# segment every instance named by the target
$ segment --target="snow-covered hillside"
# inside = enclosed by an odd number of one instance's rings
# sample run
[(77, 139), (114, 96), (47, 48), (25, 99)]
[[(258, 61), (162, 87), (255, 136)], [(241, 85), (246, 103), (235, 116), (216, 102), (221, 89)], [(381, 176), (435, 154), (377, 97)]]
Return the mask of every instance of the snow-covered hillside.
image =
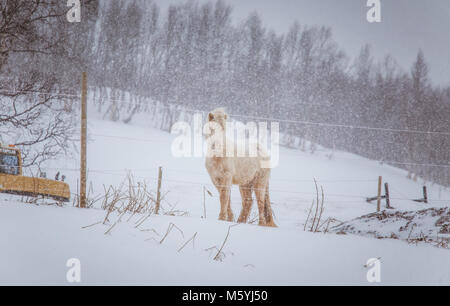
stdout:
[[(171, 144), (175, 136), (151, 128), (144, 115), (138, 115), (135, 122), (129, 125), (96, 119), (89, 120), (88, 179), (92, 195), (102, 195), (105, 186), (118, 185), (125, 179), (127, 172), (132, 172), (136, 180), (145, 181), (152, 190), (156, 189), (158, 166), (163, 167), (162, 191), (164, 195), (163, 210), (175, 210), (186, 213), (182, 216), (152, 216), (137, 228), (136, 223), (140, 216), (126, 217), (105, 235), (111, 225), (94, 224), (104, 219), (106, 212), (98, 207), (85, 210), (69, 207), (26, 205), (18, 197), (1, 195), (0, 200), (0, 246), (0, 284), (66, 284), (67, 258), (79, 258), (82, 266), (82, 284), (225, 285), (367, 284), (365, 264), (369, 258), (381, 258), (381, 284), (450, 284), (450, 251), (427, 245), (409, 245), (405, 242), (354, 236), (304, 232), (304, 225), (312, 202), (316, 195), (313, 177), (323, 186), (325, 197), (323, 220), (330, 217), (340, 221), (346, 221), (376, 211), (375, 203), (369, 204), (364, 199), (377, 195), (377, 176), (381, 175), (391, 188), (391, 205), (397, 210), (412, 211), (432, 207), (444, 207), (450, 204), (450, 190), (434, 185), (428, 185), (429, 205), (412, 201), (422, 196), (422, 182), (415, 182), (407, 178), (407, 172), (344, 152), (335, 152), (331, 159), (326, 149), (319, 149), (315, 154), (280, 147), (280, 164), (272, 172), (270, 189), (277, 228), (264, 228), (249, 224), (232, 227), (222, 255), (222, 261), (214, 261), (213, 257), (224, 241), (230, 223), (218, 221), (219, 200), (205, 169), (203, 158), (174, 158), (171, 153)], [(50, 161), (44, 166), (50, 178), (59, 170), (66, 175), (72, 192), (77, 193), (78, 157)], [(235, 185), (232, 192), (232, 207), (235, 215), (239, 214), (241, 203), (238, 189)], [(212, 197), (206, 193), (206, 219), (202, 218), (204, 211), (203, 202), (204, 186), (213, 193)], [(171, 223), (176, 225), (164, 241), (160, 242)], [(197, 232), (196, 239), (177, 252)], [(257, 216), (254, 204), (251, 220)], [(110, 219), (113, 223), (119, 216), (114, 215)]]
[[(280, 147), (280, 163), (271, 173), (270, 190), (276, 218), (280, 226), (295, 228), (305, 222), (312, 200), (317, 196), (313, 179), (317, 180), (319, 185), (323, 186), (325, 197), (325, 215), (343, 221), (376, 211), (375, 201), (370, 204), (366, 202), (366, 198), (376, 196), (378, 176), (382, 176), (384, 182), (389, 182), (391, 202), (391, 206), (401, 210), (417, 210), (429, 207), (441, 207), (450, 205), (450, 190), (437, 185), (428, 184), (429, 204), (418, 203), (411, 200), (422, 198), (422, 182), (415, 182), (407, 178), (407, 173), (403, 170), (371, 161), (349, 153), (335, 152), (332, 159), (327, 158), (330, 152), (320, 147), (315, 154)], [(89, 124), (88, 165), (88, 183), (92, 183), (93, 194), (103, 193), (103, 186), (118, 185), (125, 179), (127, 172), (132, 172), (136, 179), (145, 181), (155, 189), (159, 166), (163, 167), (163, 193), (168, 192), (166, 199), (179, 210), (187, 211), (191, 217), (199, 217), (203, 215), (203, 185), (214, 193), (214, 198), (207, 197), (207, 218), (214, 218), (218, 216), (219, 207), (217, 195), (204, 166), (204, 158), (174, 158), (171, 153), (172, 141), (176, 136), (150, 128), (151, 123), (145, 121), (145, 114), (135, 119), (139, 124), (129, 125), (100, 120), (91, 120)], [(47, 164), (47, 174), (50, 178), (60, 169), (67, 176), (73, 192), (76, 192), (78, 173), (78, 158), (55, 161)], [(238, 187), (234, 187), (232, 193), (232, 205), (235, 213), (239, 212), (241, 202)]]

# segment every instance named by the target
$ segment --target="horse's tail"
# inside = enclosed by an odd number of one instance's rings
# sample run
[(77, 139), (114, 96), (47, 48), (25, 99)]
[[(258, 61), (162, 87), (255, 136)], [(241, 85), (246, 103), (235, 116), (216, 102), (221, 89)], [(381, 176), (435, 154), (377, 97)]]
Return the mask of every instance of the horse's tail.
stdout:
[(267, 225), (276, 227), (276, 225), (274, 222), (273, 217), (273, 213), (271, 207), (270, 197), (269, 192), (269, 182), (266, 187), (265, 193), (264, 206), (264, 212), (266, 223)]

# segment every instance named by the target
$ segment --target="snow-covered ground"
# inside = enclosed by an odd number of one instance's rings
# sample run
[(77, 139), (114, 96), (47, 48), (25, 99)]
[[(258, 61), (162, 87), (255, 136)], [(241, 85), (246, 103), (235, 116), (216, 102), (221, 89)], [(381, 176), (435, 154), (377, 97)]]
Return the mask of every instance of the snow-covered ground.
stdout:
[(443, 207), (441, 208), (430, 208), (418, 211), (406, 211), (408, 212), (384, 210), (380, 213), (374, 213), (362, 216), (334, 227), (331, 230), (338, 233), (349, 233), (372, 237), (382, 239), (386, 238), (397, 239), (401, 239), (410, 242), (424, 242), (433, 243), (434, 245), (446, 248), (450, 248), (450, 207)]
[[(64, 208), (7, 203), (2, 201), (0, 205), (0, 243), (2, 251), (0, 255), (0, 284), (66, 284), (67, 259), (78, 258), (81, 264), (81, 284), (198, 285), (280, 285), (347, 284), (368, 285), (366, 275), (368, 271), (364, 266), (369, 258), (381, 258), (381, 285), (406, 284), (450, 284), (450, 266), (449, 251), (425, 245), (416, 246), (393, 240), (381, 240), (349, 235), (315, 234), (292, 228), (265, 228), (252, 225), (239, 225), (231, 228), (229, 237), (223, 251), (225, 255), (222, 261), (213, 261), (216, 249), (206, 250), (215, 246), (220, 249), (230, 225), (226, 222), (217, 222), (214, 218), (206, 219), (182, 217), (152, 216), (136, 230), (137, 216), (127, 222), (126, 218), (105, 235), (110, 226), (100, 224), (83, 228), (104, 219), (104, 211), (94, 209), (84, 210), (68, 207)], [(171, 222), (183, 232), (173, 229), (164, 241), (159, 244)], [(178, 253), (178, 249), (197, 232), (194, 244), (190, 243)]]
[[(128, 125), (95, 119), (89, 121), (88, 165), (91, 194), (101, 194), (106, 186), (120, 184), (125, 178), (127, 171), (131, 171), (137, 180), (145, 181), (154, 191), (159, 166), (163, 167), (162, 193), (166, 195), (163, 208), (187, 212), (185, 216), (152, 216), (136, 229), (136, 222), (140, 216), (126, 217), (105, 235), (111, 225), (98, 224), (85, 228), (104, 219), (106, 212), (98, 208), (83, 210), (70, 207), (40, 206), (23, 204), (14, 196), (0, 196), (0, 284), (66, 284), (66, 261), (70, 258), (80, 258), (82, 270), (82, 284), (218, 285), (367, 284), (365, 264), (369, 258), (381, 258), (381, 284), (450, 284), (450, 251), (427, 245), (412, 245), (396, 240), (384, 240), (355, 236), (304, 232), (304, 225), (315, 194), (314, 178), (323, 186), (325, 197), (324, 221), (328, 216), (344, 222), (375, 211), (375, 203), (369, 204), (365, 199), (376, 195), (378, 175), (389, 182), (392, 206), (401, 211), (412, 211), (432, 207), (445, 207), (450, 205), (450, 190), (428, 183), (429, 204), (418, 203), (411, 200), (421, 198), (423, 182), (409, 180), (405, 171), (344, 152), (336, 152), (331, 160), (325, 148), (313, 154), (281, 147), (279, 167), (273, 169), (270, 185), (272, 203), (278, 228), (264, 228), (249, 224), (232, 227), (224, 249), (223, 261), (214, 261), (215, 249), (221, 246), (230, 223), (217, 221), (219, 209), (219, 200), (206, 172), (203, 158), (174, 158), (171, 153), (171, 144), (175, 136), (151, 128), (144, 115), (138, 115), (134, 124)], [(65, 174), (73, 192), (77, 191), (78, 161), (77, 156), (51, 161), (45, 165), (48, 177), (52, 177), (59, 170)], [(232, 207), (236, 216), (240, 210), (240, 195), (236, 185), (232, 192)], [(206, 195), (206, 219), (202, 218), (204, 186), (213, 193), (213, 197)], [(181, 230), (173, 229), (163, 243), (159, 243), (171, 222)], [(191, 242), (178, 252), (179, 248), (196, 233), (195, 244)], [(255, 206), (251, 217), (257, 217)], [(109, 219), (113, 222), (119, 217), (115, 215)]]

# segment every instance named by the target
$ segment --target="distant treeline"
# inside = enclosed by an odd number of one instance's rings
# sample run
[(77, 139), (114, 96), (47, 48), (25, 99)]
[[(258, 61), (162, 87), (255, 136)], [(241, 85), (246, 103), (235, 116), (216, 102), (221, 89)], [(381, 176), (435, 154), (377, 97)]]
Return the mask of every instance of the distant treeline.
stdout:
[(77, 88), (79, 71), (87, 69), (91, 86), (114, 88), (154, 99), (165, 105), (182, 105), (189, 108), (206, 110), (225, 105), (230, 113), (282, 119), (281, 130), (330, 148), (352, 152), (373, 159), (389, 162), (427, 180), (450, 186), (450, 87), (442, 88), (433, 85), (429, 79), (425, 55), (417, 49), (417, 58), (408, 71), (401, 69), (389, 54), (381, 60), (374, 60), (370, 46), (362, 46), (359, 56), (350, 59), (333, 39), (332, 28), (303, 25), (300, 21), (292, 25), (287, 33), (278, 34), (266, 28), (256, 12), (239, 24), (232, 23), (232, 8), (223, 1), (200, 3), (193, 1), (171, 6), (163, 13), (153, 1), (135, 0), (118, 0), (114, 1), (88, 1), (90, 10), (84, 9), (81, 24), (66, 26), (71, 39), (64, 42), (65, 55), (54, 58), (54, 77), (68, 88)]

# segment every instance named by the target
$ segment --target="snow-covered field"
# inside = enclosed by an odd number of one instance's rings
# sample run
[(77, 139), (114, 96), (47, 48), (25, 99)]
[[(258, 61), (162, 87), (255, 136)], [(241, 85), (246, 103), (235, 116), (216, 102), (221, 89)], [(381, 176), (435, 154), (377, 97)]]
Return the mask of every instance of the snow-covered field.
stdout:
[[(104, 186), (120, 184), (125, 178), (127, 171), (131, 171), (137, 180), (146, 181), (152, 190), (156, 189), (158, 167), (163, 166), (163, 209), (187, 212), (185, 216), (152, 216), (136, 229), (136, 223), (140, 216), (127, 216), (106, 234), (111, 225), (98, 224), (83, 228), (103, 220), (106, 212), (98, 208), (83, 210), (67, 206), (63, 207), (23, 204), (14, 196), (0, 196), (0, 284), (66, 284), (67, 259), (78, 258), (81, 263), (81, 284), (214, 285), (257, 285), (348, 284), (368, 285), (365, 264), (369, 258), (381, 258), (381, 284), (450, 284), (450, 254), (448, 250), (426, 245), (412, 245), (396, 240), (378, 240), (367, 237), (304, 232), (304, 225), (315, 194), (314, 177), (323, 186), (325, 197), (324, 221), (328, 216), (343, 222), (375, 211), (375, 203), (369, 204), (365, 199), (376, 195), (378, 175), (391, 186), (391, 205), (401, 211), (412, 211), (432, 207), (445, 207), (450, 205), (450, 190), (428, 183), (429, 204), (418, 203), (411, 200), (421, 198), (423, 182), (409, 180), (405, 171), (344, 152), (336, 152), (331, 160), (324, 148), (314, 154), (280, 147), (280, 164), (272, 172), (270, 187), (277, 228), (265, 228), (250, 224), (234, 226), (224, 247), (222, 261), (214, 261), (213, 257), (224, 241), (230, 223), (218, 221), (219, 200), (206, 172), (203, 158), (174, 158), (171, 153), (171, 143), (175, 136), (151, 128), (144, 115), (138, 115), (134, 124), (128, 125), (95, 119), (89, 121), (88, 169), (91, 194), (102, 194)], [(52, 177), (59, 170), (66, 175), (72, 192), (77, 191), (78, 156), (51, 161), (45, 165), (48, 177)], [(240, 195), (236, 185), (232, 193), (232, 206), (236, 216), (240, 210)], [(202, 218), (204, 186), (213, 193), (213, 197), (206, 195), (206, 219)], [(161, 240), (171, 222), (176, 225), (161, 245)], [(197, 232), (196, 239), (177, 252)], [(110, 219), (113, 223), (119, 216), (114, 215)], [(257, 216), (255, 206), (251, 217)]]
[[(229, 224), (209, 219), (153, 216), (138, 229), (134, 228), (136, 218), (129, 221), (125, 220), (105, 235), (109, 226), (97, 225), (82, 229), (103, 219), (104, 211), (38, 206), (28, 206), (17, 203), (2, 203), (0, 209), (1, 239), (0, 284), (66, 284), (67, 259), (78, 258), (81, 263), (81, 284), (198, 285), (279, 285), (350, 284), (367, 285), (366, 274), (368, 269), (364, 267), (368, 259), (381, 257), (381, 284), (450, 284), (450, 268), (449, 251), (423, 245), (413, 246), (395, 240), (377, 240), (365, 237), (316, 234), (307, 233), (295, 228), (266, 228), (250, 225), (240, 225), (233, 227), (224, 249), (225, 257), (222, 262), (212, 260), (216, 252), (205, 250), (214, 246), (220, 247), (225, 237)], [(159, 243), (171, 221), (184, 232), (182, 234), (174, 228), (162, 244)], [(197, 232), (195, 245), (189, 244), (179, 252), (177, 250)]]

